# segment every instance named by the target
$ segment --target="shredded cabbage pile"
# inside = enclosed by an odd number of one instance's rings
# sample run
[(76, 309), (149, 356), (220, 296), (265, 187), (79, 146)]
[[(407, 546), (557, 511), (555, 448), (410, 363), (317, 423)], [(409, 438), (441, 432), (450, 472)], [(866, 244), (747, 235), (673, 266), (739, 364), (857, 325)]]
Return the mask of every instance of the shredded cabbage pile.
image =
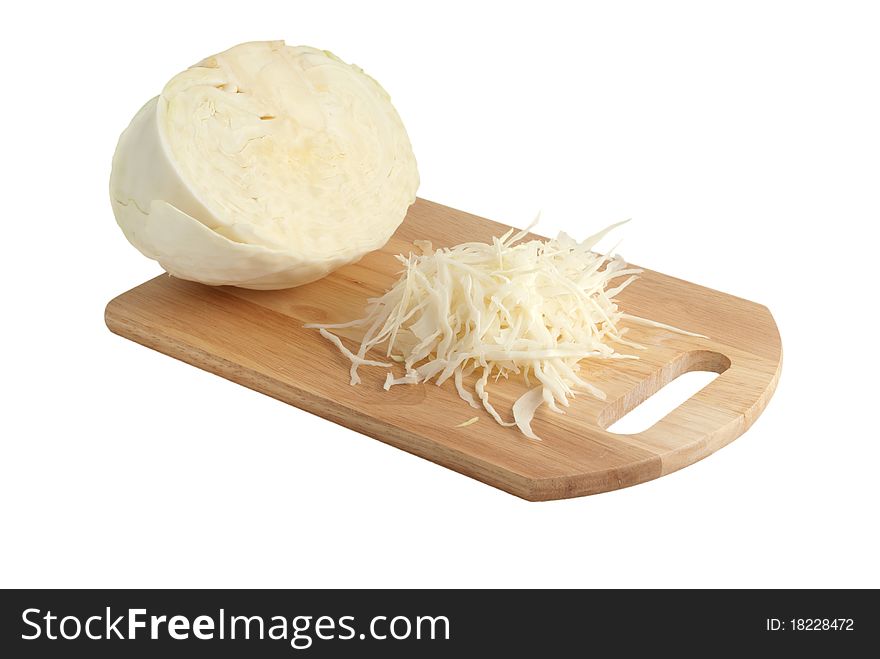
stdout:
[[(384, 387), (433, 381), (438, 385), (452, 379), (460, 397), (474, 408), (482, 407), (502, 426), (517, 426), (527, 437), (538, 439), (530, 424), (541, 404), (560, 414), (578, 388), (604, 401), (605, 392), (578, 376), (581, 359), (634, 359), (638, 357), (617, 352), (612, 344), (643, 348), (625, 339), (620, 322), (625, 317), (674, 330), (668, 326), (622, 314), (613, 298), (634, 281), (641, 270), (629, 267), (619, 255), (600, 255), (590, 250), (620, 222), (580, 242), (561, 232), (555, 240), (523, 240), (531, 227), (515, 234), (513, 229), (489, 243), (472, 242), (435, 250), (427, 240), (414, 242), (422, 253), (396, 257), (404, 267), (396, 284), (381, 297), (369, 299), (365, 318), (338, 324), (308, 324), (337, 346), (351, 362), (351, 384), (359, 383), (359, 366), (392, 367), (392, 363), (365, 358), (369, 351), (384, 348), (385, 357), (404, 364), (405, 373), (400, 378), (388, 373)], [(490, 402), (487, 385), (492, 376), (498, 377), (521, 376), (530, 389), (512, 405), (513, 422), (504, 420)], [(367, 327), (357, 353), (352, 353), (330, 329)], [(472, 393), (465, 385), (465, 377), (478, 373)]]

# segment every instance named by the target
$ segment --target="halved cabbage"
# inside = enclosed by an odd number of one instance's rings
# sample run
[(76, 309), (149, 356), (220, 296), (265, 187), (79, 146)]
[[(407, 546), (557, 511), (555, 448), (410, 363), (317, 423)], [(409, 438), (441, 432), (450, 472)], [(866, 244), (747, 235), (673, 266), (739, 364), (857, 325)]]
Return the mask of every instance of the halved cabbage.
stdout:
[(255, 289), (285, 288), (311, 282), (385, 244), (414, 202), (420, 177), (407, 133), (385, 90), (358, 67), (344, 63), (330, 52), (273, 41), (245, 43), (206, 59), (174, 77), (159, 96), (147, 102), (121, 136), (113, 160), (109, 191), (116, 219), (129, 241), (173, 276), (215, 285), (226, 284)]

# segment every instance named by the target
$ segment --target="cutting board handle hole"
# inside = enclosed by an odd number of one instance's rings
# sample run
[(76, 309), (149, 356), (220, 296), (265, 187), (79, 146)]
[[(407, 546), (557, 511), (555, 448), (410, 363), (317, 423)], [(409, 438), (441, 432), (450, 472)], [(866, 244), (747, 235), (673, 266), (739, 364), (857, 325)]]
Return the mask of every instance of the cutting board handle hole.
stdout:
[(731, 362), (725, 355), (712, 351), (698, 350), (681, 354), (640, 383), (626, 394), (608, 405), (600, 414), (599, 425), (610, 432), (623, 435), (633, 435), (646, 431), (708, 385), (730, 367)]

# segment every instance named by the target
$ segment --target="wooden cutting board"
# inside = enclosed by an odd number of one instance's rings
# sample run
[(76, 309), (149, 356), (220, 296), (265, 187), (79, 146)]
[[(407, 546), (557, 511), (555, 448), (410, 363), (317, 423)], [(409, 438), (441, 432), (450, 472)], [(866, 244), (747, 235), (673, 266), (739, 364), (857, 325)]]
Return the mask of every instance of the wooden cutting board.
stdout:
[[(606, 403), (581, 393), (562, 416), (541, 407), (532, 426), (543, 441), (528, 440), (515, 429), (502, 427), (458, 398), (451, 380), (443, 385), (398, 386), (384, 392), (385, 368), (361, 367), (362, 385), (349, 386), (349, 361), (315, 331), (302, 328), (306, 322), (337, 322), (362, 317), (366, 298), (380, 295), (394, 282), (399, 266), (392, 255), (411, 251), (413, 239), (428, 239), (437, 247), (490, 238), (507, 230), (506, 226), (421, 199), (412, 206), (404, 223), (384, 248), (314, 284), (278, 292), (206, 286), (161, 275), (113, 299), (106, 308), (105, 320), (112, 332), (528, 500), (546, 500), (587, 495), (630, 486), (662, 476), (700, 460), (738, 437), (754, 422), (772, 396), (780, 374), (782, 354), (779, 332), (767, 307), (648, 270), (618, 297), (623, 311), (712, 337), (703, 339), (633, 324), (629, 337), (649, 348), (638, 352), (640, 359), (589, 363), (584, 374), (609, 394)], [(716, 371), (720, 376), (644, 433), (618, 436), (604, 429), (677, 376), (692, 370)], [(505, 416), (525, 385), (501, 381), (489, 390), (495, 405)], [(352, 348), (358, 330), (340, 333)], [(464, 428), (455, 426), (477, 415), (480, 421)]]

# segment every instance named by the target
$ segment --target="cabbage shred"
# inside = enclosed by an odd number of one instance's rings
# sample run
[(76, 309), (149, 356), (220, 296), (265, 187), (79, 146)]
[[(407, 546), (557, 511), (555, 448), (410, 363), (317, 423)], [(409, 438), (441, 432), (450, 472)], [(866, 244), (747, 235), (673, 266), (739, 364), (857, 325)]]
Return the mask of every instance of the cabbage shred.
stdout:
[[(404, 374), (398, 378), (389, 372), (383, 388), (434, 381), (438, 386), (452, 379), (460, 397), (474, 408), (483, 408), (502, 426), (517, 426), (528, 438), (539, 439), (531, 427), (532, 418), (542, 404), (560, 414), (578, 389), (604, 401), (606, 393), (580, 376), (582, 360), (638, 358), (615, 350), (614, 344), (642, 348), (624, 338), (626, 330), (619, 325), (625, 316), (613, 298), (636, 279), (640, 269), (629, 267), (620, 256), (597, 254), (590, 250), (620, 222), (580, 242), (563, 233), (553, 240), (525, 240), (531, 227), (515, 234), (513, 229), (489, 243), (472, 242), (435, 250), (426, 240), (414, 243), (422, 253), (396, 256), (403, 267), (398, 280), (383, 296), (368, 300), (366, 317), (346, 323), (305, 325), (320, 330), (351, 362), (351, 384), (359, 383), (358, 366), (365, 365), (391, 367), (393, 362), (403, 363)], [(520, 376), (531, 389), (514, 402), (511, 421), (506, 421), (491, 404), (488, 391), (490, 378)], [(330, 330), (355, 327), (367, 328), (357, 353), (350, 352)], [(366, 358), (366, 354), (382, 350), (391, 363)], [(465, 379), (474, 374), (478, 377), (471, 391), (465, 384)]]

